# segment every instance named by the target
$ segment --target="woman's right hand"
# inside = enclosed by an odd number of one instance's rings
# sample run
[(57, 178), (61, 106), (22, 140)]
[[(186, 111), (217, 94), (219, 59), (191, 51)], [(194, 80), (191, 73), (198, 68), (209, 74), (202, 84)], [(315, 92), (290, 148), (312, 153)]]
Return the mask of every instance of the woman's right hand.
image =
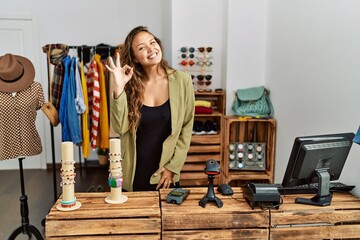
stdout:
[(120, 65), (120, 57), (118, 52), (116, 55), (116, 63), (113, 62), (112, 58), (109, 58), (109, 65), (105, 65), (109, 72), (113, 74), (113, 88), (114, 98), (117, 99), (124, 90), (124, 88), (127, 82), (132, 78), (133, 74), (133, 70), (130, 66), (126, 65), (122, 67)]

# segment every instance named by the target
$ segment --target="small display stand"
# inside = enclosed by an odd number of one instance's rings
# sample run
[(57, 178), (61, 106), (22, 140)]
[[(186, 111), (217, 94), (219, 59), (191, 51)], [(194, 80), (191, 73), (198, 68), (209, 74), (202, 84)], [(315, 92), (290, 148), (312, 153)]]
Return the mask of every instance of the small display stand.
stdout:
[(59, 184), (62, 188), (62, 198), (60, 202), (56, 207), (59, 211), (71, 211), (81, 208), (81, 203), (76, 200), (75, 193), (75, 176), (76, 176), (74, 164), (75, 162), (73, 156), (73, 142), (62, 142), (62, 167), (60, 170), (60, 175), (63, 181)]
[(109, 159), (110, 163), (108, 182), (109, 186), (111, 190), (110, 195), (105, 198), (105, 202), (112, 204), (118, 204), (126, 202), (129, 198), (127, 196), (122, 194), (122, 188), (123, 178), (122, 167), (121, 148), (121, 144), (120, 139), (110, 139)]

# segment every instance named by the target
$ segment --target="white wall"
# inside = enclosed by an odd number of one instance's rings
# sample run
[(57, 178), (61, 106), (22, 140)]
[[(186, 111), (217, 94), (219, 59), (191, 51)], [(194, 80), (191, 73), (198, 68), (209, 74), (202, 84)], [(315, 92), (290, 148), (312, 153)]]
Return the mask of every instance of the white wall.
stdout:
[(236, 0), (229, 0), (228, 3), (227, 29), (228, 35), (226, 39), (227, 43), (226, 54), (227, 52), (226, 66), (224, 66), (226, 73), (226, 82), (227, 114), (232, 114), (231, 109), (231, 105), (234, 99), (236, 89), (263, 85), (265, 80), (265, 64), (266, 50), (267, 4), (268, 4), (266, 0), (244, 0), (240, 1)]
[[(222, 57), (225, 53), (223, 47), (223, 39), (227, 39), (222, 33), (224, 25), (225, 25), (223, 11), (224, 1), (220, 0), (214, 0), (210, 1), (206, 0), (173, 0), (172, 3), (172, 59), (172, 66), (177, 69), (187, 71), (194, 75), (203, 74), (208, 74), (213, 75), (211, 88), (217, 88), (222, 86), (224, 69), (222, 63)], [(202, 73), (202, 68), (195, 65), (191, 67), (187, 66), (185, 68), (180, 65), (181, 60), (180, 55), (180, 47), (193, 47), (196, 49), (199, 47), (213, 47), (212, 51), (210, 54), (213, 65), (207, 68)], [(194, 81), (196, 84), (196, 79)]]
[[(278, 125), (277, 132), (275, 178), (276, 182), (281, 182), (295, 137), (299, 136), (340, 132), (356, 132), (360, 122), (360, 93), (360, 30), (359, 26), (360, 18), (360, 2), (355, 0), (351, 1), (327, 0), (299, 0), (295, 1), (277, 0), (272, 0), (268, 2), (266, 69), (265, 84), (271, 88), (271, 98), (273, 102)], [(341, 182), (357, 185), (356, 193), (360, 195), (359, 165), (360, 147), (354, 143), (341, 176)]]

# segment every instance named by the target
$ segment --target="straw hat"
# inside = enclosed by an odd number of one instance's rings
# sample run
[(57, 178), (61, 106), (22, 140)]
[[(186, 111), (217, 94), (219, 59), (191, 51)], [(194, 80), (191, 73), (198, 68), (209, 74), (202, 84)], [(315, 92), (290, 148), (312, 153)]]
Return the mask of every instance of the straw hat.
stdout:
[(33, 83), (35, 75), (35, 70), (33, 65), (30, 60), (24, 57), (8, 53), (0, 57), (0, 91), (7, 92), (17, 92), (25, 89)]

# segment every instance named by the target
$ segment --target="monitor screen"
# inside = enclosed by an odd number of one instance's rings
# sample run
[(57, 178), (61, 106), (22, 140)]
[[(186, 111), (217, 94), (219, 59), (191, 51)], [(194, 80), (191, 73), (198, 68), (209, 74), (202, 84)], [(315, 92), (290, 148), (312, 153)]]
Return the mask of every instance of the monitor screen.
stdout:
[[(284, 177), (282, 184), (284, 187), (288, 187), (318, 182), (318, 194), (314, 197), (314, 201), (318, 200), (321, 201), (317, 204), (311, 201), (309, 202), (297, 202), (300, 203), (325, 206), (322, 204), (329, 205), (331, 201), (329, 189), (329, 181), (339, 179), (341, 173), (352, 145), (352, 141), (354, 137), (354, 133), (336, 133), (338, 134), (333, 134), (299, 137), (295, 138), (293, 146)], [(330, 201), (326, 203), (320, 202), (323, 201)], [(323, 199), (327, 197), (329, 199)]]

